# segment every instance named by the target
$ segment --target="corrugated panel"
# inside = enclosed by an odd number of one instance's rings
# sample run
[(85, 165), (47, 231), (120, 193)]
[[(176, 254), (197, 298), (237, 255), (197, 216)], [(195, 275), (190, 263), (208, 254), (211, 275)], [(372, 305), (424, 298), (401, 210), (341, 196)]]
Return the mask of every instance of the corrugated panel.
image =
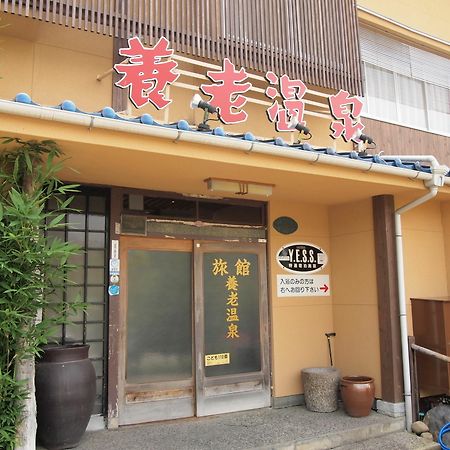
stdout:
[(333, 89), (346, 89), (355, 94), (362, 94), (361, 70), (355, 0), (122, 0), (0, 0), (0, 10), (112, 36), (122, 38), (139, 35), (147, 45), (154, 43), (156, 39), (163, 35), (167, 37), (175, 51), (220, 62), (224, 57), (229, 57), (236, 65), (264, 73), (269, 70), (282, 74), (286, 73), (292, 78), (298, 78), (307, 83)]

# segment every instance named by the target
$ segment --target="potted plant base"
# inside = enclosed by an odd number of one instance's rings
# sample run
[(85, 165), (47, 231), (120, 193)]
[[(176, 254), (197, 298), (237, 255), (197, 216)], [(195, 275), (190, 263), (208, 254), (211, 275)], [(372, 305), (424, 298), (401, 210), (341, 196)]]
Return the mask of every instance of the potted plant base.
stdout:
[(85, 431), (91, 416), (96, 394), (96, 379), (94, 367), (88, 357), (89, 345), (70, 345), (54, 345), (45, 346), (43, 356), (36, 362), (36, 385), (37, 419), (38, 426), (37, 433), (38, 441), (45, 447), (52, 450), (76, 447)]

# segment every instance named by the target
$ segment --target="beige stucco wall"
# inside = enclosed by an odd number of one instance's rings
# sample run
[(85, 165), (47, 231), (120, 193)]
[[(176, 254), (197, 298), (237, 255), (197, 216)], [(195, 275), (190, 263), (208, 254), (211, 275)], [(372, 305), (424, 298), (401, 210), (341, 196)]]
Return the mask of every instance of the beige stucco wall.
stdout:
[(450, 57), (450, 32), (447, 25), (447, 19), (450, 14), (450, 3), (445, 0), (439, 0), (431, 2), (425, 2), (418, 0), (407, 0), (391, 1), (359, 0), (358, 19), (360, 25), (371, 27), (378, 32), (382, 32), (401, 41), (448, 58)]
[[(402, 223), (404, 250), (405, 290), (408, 312), (409, 333), (413, 334), (410, 302), (411, 298), (448, 296), (448, 289), (449, 263), (446, 247), (449, 230), (447, 203), (442, 206), (436, 198), (402, 215)], [(402, 206), (412, 199), (401, 196), (396, 199), (396, 208)]]
[(370, 198), (362, 201), (347, 203), (330, 208), (330, 235), (332, 259), (333, 312), (334, 328), (336, 335), (334, 339), (336, 359), (336, 365), (341, 371), (343, 375), (365, 375), (374, 377), (376, 390), (376, 396), (381, 396), (380, 373), (380, 358), (375, 257), (372, 210), (372, 203)]
[[(279, 397), (297, 394), (303, 392), (300, 375), (301, 369), (308, 367), (321, 367), (329, 365), (328, 347), (325, 332), (333, 332), (333, 319), (332, 310), (333, 296), (315, 297), (277, 297), (277, 274), (289, 274), (276, 263), (276, 255), (281, 247), (290, 243), (301, 242), (307, 242), (323, 248), (330, 258), (330, 243), (329, 234), (328, 211), (326, 207), (312, 204), (296, 202), (270, 202), (269, 209), (269, 235), (268, 256), (270, 272), (270, 295), (271, 299), (273, 376), (274, 396)], [(274, 230), (271, 224), (277, 217), (286, 215), (295, 219), (300, 226), (294, 234), (284, 235)], [(331, 264), (329, 263), (321, 270), (315, 274), (331, 274)], [(333, 294), (333, 286), (330, 293)]]

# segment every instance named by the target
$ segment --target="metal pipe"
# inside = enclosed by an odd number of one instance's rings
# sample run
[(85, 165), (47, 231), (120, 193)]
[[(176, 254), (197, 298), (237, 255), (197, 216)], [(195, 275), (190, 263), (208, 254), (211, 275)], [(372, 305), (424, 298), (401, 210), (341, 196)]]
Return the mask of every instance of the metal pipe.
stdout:
[[(403, 206), (395, 211), (395, 225), (397, 264), (398, 296), (399, 308), (399, 315), (401, 339), (403, 375), (405, 406), (405, 417), (407, 430), (411, 432), (412, 416), (411, 383), (410, 376), (409, 351), (407, 321), (405, 284), (404, 275), (403, 238), (401, 220), (401, 215), (410, 210), (430, 200), (436, 196), (438, 191), (438, 186), (431, 186), (426, 194), (411, 202)], [(420, 158), (416, 156), (416, 160)]]

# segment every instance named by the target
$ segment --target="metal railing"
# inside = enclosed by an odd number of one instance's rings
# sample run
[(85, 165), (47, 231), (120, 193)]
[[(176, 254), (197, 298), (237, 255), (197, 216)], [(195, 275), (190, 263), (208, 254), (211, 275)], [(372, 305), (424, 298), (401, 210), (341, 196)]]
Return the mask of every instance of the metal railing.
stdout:
[(411, 386), (412, 402), (412, 420), (414, 421), (419, 420), (419, 409), (420, 392), (418, 376), (417, 353), (420, 353), (447, 363), (450, 363), (450, 357), (427, 348), (415, 344), (415, 340), (414, 336), (408, 336), (409, 349), (410, 367)]

